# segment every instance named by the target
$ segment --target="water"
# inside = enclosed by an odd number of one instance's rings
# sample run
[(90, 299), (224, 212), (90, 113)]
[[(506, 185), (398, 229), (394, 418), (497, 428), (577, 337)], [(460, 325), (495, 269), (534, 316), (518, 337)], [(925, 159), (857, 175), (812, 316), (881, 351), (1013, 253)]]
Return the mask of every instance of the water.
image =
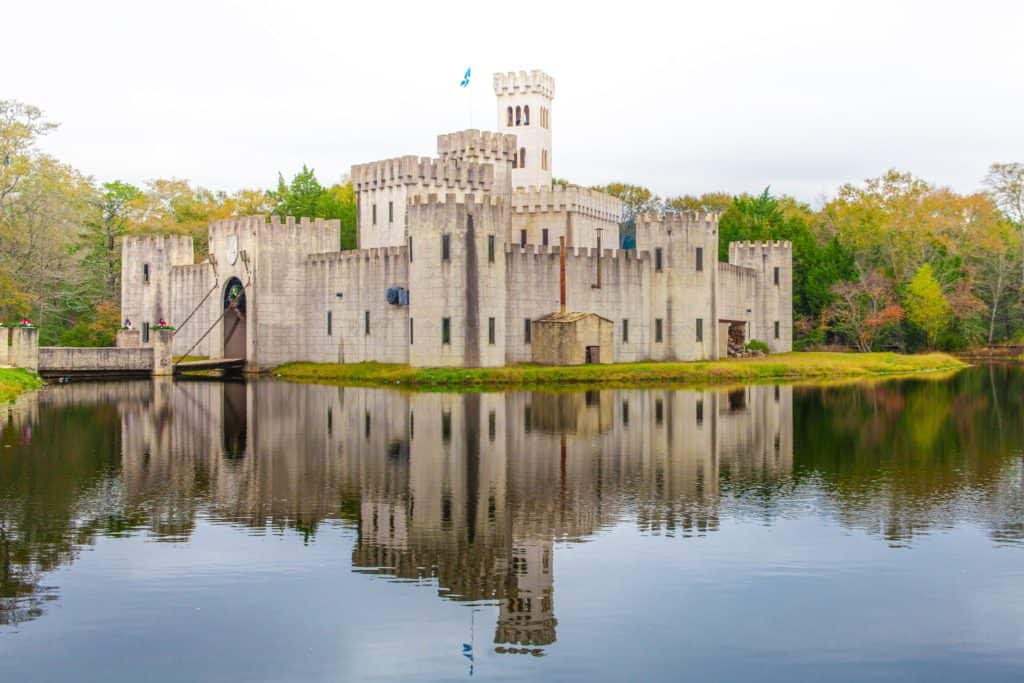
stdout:
[(1024, 372), (983, 366), (946, 378), (813, 388), (756, 386), (723, 391), (617, 391), (449, 395), (257, 382), (104, 383), (55, 386), (13, 405), (3, 418), (0, 484), (0, 680), (456, 680), (471, 677), (487, 680), (1021, 680), (1024, 665)]

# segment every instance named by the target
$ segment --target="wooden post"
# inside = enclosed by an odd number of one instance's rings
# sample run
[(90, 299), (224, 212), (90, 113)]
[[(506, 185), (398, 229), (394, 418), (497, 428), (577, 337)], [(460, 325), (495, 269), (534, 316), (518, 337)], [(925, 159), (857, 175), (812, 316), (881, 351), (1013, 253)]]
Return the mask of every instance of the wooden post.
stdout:
[(560, 309), (561, 313), (566, 313), (566, 308), (566, 240), (565, 236), (560, 236)]

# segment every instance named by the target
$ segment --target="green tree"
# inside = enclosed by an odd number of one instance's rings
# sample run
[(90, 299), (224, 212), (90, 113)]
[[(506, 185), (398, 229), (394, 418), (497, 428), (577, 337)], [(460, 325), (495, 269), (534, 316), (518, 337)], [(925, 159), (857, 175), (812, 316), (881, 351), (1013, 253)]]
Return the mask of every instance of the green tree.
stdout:
[(351, 181), (344, 177), (341, 182), (325, 189), (316, 178), (314, 170), (303, 165), (302, 170), (294, 176), (290, 183), (285, 182), (283, 175), (279, 173), (277, 189), (266, 193), (273, 206), (272, 213), (282, 217), (286, 216), (335, 219), (339, 220), (341, 224), (340, 242), (343, 249), (350, 249), (356, 247), (356, 199)]
[(931, 347), (939, 334), (950, 321), (951, 309), (933, 272), (931, 265), (926, 263), (921, 266), (908, 285), (904, 297), (904, 303), (908, 320), (923, 331), (927, 345)]

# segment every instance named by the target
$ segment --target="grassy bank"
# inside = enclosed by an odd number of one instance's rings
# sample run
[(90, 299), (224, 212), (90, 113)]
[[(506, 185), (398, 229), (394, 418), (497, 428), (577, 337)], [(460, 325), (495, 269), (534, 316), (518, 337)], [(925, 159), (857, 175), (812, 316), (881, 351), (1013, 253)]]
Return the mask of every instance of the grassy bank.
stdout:
[(962, 368), (964, 363), (946, 354), (903, 355), (890, 353), (789, 353), (760, 358), (699, 362), (659, 362), (561, 367), (522, 365), (499, 368), (413, 368), (403, 365), (374, 363), (336, 364), (294, 363), (281, 366), (273, 372), (280, 377), (293, 381), (367, 386), (398, 385), (414, 388), (437, 389), (457, 389), (589, 385), (624, 387), (663, 385), (702, 385), (808, 379), (830, 379), (909, 374)]
[(0, 403), (6, 403), (13, 400), (21, 394), (35, 389), (42, 386), (43, 382), (39, 377), (29, 371), (13, 368), (0, 368)]

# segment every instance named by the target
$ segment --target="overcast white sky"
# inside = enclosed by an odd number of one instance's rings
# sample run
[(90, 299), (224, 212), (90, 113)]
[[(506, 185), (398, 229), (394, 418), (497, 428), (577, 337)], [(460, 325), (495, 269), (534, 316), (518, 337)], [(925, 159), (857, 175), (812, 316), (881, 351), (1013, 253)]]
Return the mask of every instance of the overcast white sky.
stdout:
[[(3, 4), (0, 97), (36, 104), (62, 127), (45, 141), (44, 149), (101, 180), (124, 179), (138, 184), (157, 177), (185, 178), (210, 188), (272, 187), (279, 169), (290, 177), (304, 162), (315, 168), (321, 181), (334, 181), (356, 163), (405, 154), (433, 155), (437, 134), (472, 127), (493, 130), (496, 117), (491, 75), (495, 71), (541, 68), (555, 77), (553, 164), (555, 175), (585, 185), (621, 180), (647, 185), (661, 194), (774, 190), (815, 202), (844, 182), (861, 180), (895, 167), (962, 191), (976, 190), (990, 162), (1024, 160), (1024, 3), (1013, 0), (960, 2), (740, 1), (579, 3), (546, 2), (346, 2), (223, 0), (148, 2), (10, 0)], [(469, 94), (457, 86), (467, 65), (475, 72)]]

